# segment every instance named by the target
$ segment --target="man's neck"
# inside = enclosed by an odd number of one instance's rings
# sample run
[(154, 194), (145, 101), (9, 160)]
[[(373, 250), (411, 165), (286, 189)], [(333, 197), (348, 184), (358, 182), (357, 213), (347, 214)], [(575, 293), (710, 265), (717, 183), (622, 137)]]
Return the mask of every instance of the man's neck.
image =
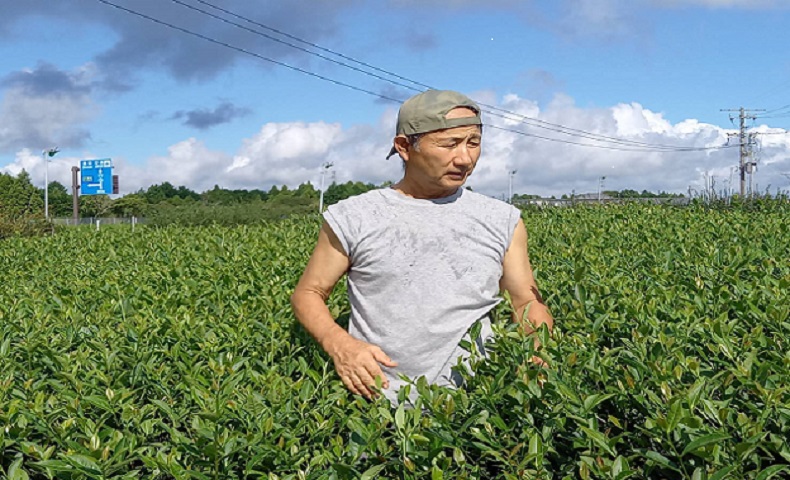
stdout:
[(409, 182), (405, 177), (398, 182), (392, 185), (391, 188), (400, 193), (406, 196), (417, 199), (437, 199), (451, 196), (457, 192), (459, 187), (454, 187), (449, 189), (425, 188), (413, 182)]

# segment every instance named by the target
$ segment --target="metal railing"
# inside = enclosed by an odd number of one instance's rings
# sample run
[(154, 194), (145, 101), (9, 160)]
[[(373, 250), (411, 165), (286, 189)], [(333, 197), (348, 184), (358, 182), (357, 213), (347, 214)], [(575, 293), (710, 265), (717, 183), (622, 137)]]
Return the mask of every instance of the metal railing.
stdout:
[(64, 217), (62, 218), (53, 218), (52, 220), (55, 225), (73, 226), (88, 225), (114, 225), (125, 224), (129, 225), (142, 224), (146, 224), (146, 219), (142, 217), (87, 217), (81, 218), (76, 221), (71, 217)]

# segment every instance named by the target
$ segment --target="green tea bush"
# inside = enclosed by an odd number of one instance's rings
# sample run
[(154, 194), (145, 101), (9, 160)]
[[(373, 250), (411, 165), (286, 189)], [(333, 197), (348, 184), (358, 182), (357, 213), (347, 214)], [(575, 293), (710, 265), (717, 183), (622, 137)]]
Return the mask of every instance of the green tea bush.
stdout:
[[(418, 381), (409, 387), (420, 393), (415, 408), (393, 408), (383, 399), (370, 402), (349, 394), (337, 377), (328, 358), (295, 321), (287, 300), (308, 258), (320, 226), (316, 216), (231, 228), (219, 226), (192, 227), (69, 229), (52, 236), (0, 242), (0, 463), (6, 478), (98, 479), (103, 478), (313, 478), (495, 478), (518, 479), (630, 478), (751, 479), (786, 478), (790, 470), (790, 347), (790, 209), (780, 205), (757, 214), (740, 209), (679, 208), (637, 204), (529, 210), (524, 213), (536, 275), (557, 324), (553, 335), (541, 330), (546, 370), (531, 365), (532, 342), (515, 331), (504, 303), (493, 312), (498, 341), (489, 346), (488, 357), (461, 369), (468, 385), (462, 390), (447, 390)], [(348, 307), (342, 282), (328, 300), (334, 316), (347, 317)]]
[(54, 226), (42, 218), (36, 218), (26, 215), (13, 217), (5, 215), (0, 211), (0, 240), (12, 237), (23, 237), (38, 236), (53, 233)]
[(146, 218), (146, 223), (151, 226), (166, 226), (170, 225), (187, 226), (199, 226), (220, 225), (225, 226), (254, 225), (276, 220), (280, 220), (293, 216), (306, 216), (318, 211), (318, 202), (309, 198), (282, 195), (267, 201), (258, 201), (247, 203), (227, 205), (206, 204), (199, 202), (189, 202), (177, 205), (162, 203), (149, 208)]

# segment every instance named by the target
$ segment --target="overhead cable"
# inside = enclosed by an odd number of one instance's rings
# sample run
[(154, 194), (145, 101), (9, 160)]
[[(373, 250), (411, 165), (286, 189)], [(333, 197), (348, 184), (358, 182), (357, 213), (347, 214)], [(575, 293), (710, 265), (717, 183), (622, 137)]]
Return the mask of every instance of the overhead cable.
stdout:
[[(676, 151), (680, 152), (712, 150), (732, 147), (727, 145), (716, 147), (687, 147), (653, 144), (607, 136), (548, 122), (523, 115), (493, 106), (480, 103), (485, 113), (513, 121), (508, 115), (517, 117), (517, 121), (560, 133), (585, 138), (597, 142), (612, 143), (618, 145), (598, 145), (553, 138), (490, 125), (493, 128), (535, 138), (574, 145), (625, 151)], [(221, 46), (327, 82), (396, 103), (402, 103), (404, 101), (363, 88), (291, 65), (191, 30), (184, 28), (112, 2), (108, 0), (95, 0), (103, 4), (180, 32)], [(217, 16), (198, 8), (189, 5), (180, 0), (170, 0), (176, 3), (253, 33), (258, 34), (313, 55), (317, 55), (321, 58), (387, 82), (413, 90), (419, 90), (346, 64), (326, 57), (311, 51), (261, 33)], [(411, 82), (428, 88), (432, 87), (400, 77)], [(203, 4), (212, 5), (204, 0), (196, 0)], [(392, 73), (380, 70), (388, 74)]]
[[(532, 126), (570, 136), (576, 136), (598, 142), (647, 147), (658, 149), (674, 150), (686, 148), (673, 145), (656, 144), (604, 135), (549, 122), (477, 101), (485, 113), (508, 120), (514, 120)], [(431, 86), (374, 66), (279, 30), (239, 14), (215, 5), (205, 0), (193, 0), (211, 8), (251, 24), (281, 35), (293, 40), (385, 74), (427, 89), (437, 89)], [(330, 58), (323, 55), (274, 37), (221, 17), (189, 4), (181, 0), (171, 0), (172, 2), (236, 27), (317, 57), (375, 78), (414, 91), (422, 90), (378, 75)]]

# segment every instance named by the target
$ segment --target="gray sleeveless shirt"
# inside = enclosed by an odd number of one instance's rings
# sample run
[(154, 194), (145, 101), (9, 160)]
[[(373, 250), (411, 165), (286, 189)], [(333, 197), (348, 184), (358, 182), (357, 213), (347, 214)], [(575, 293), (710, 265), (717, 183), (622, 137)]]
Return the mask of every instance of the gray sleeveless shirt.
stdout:
[(377, 345), (399, 365), (394, 368), (382, 367), (391, 384), (383, 393), (395, 404), (398, 389), (405, 383), (397, 377), (402, 374), (412, 379), (424, 376), (429, 383), (451, 386), (459, 384), (451, 369), (467, 353), (458, 345), (475, 321), (482, 320), (481, 336), (487, 338), (492, 334), (488, 312), (499, 302), (499, 283), (502, 273), (502, 263), (520, 215), (516, 208), (501, 201), (460, 188), (451, 196), (433, 200), (414, 199), (387, 187), (349, 198), (327, 208), (324, 218), (338, 238), (351, 262), (347, 281), (351, 312), (348, 331), (353, 337)]

